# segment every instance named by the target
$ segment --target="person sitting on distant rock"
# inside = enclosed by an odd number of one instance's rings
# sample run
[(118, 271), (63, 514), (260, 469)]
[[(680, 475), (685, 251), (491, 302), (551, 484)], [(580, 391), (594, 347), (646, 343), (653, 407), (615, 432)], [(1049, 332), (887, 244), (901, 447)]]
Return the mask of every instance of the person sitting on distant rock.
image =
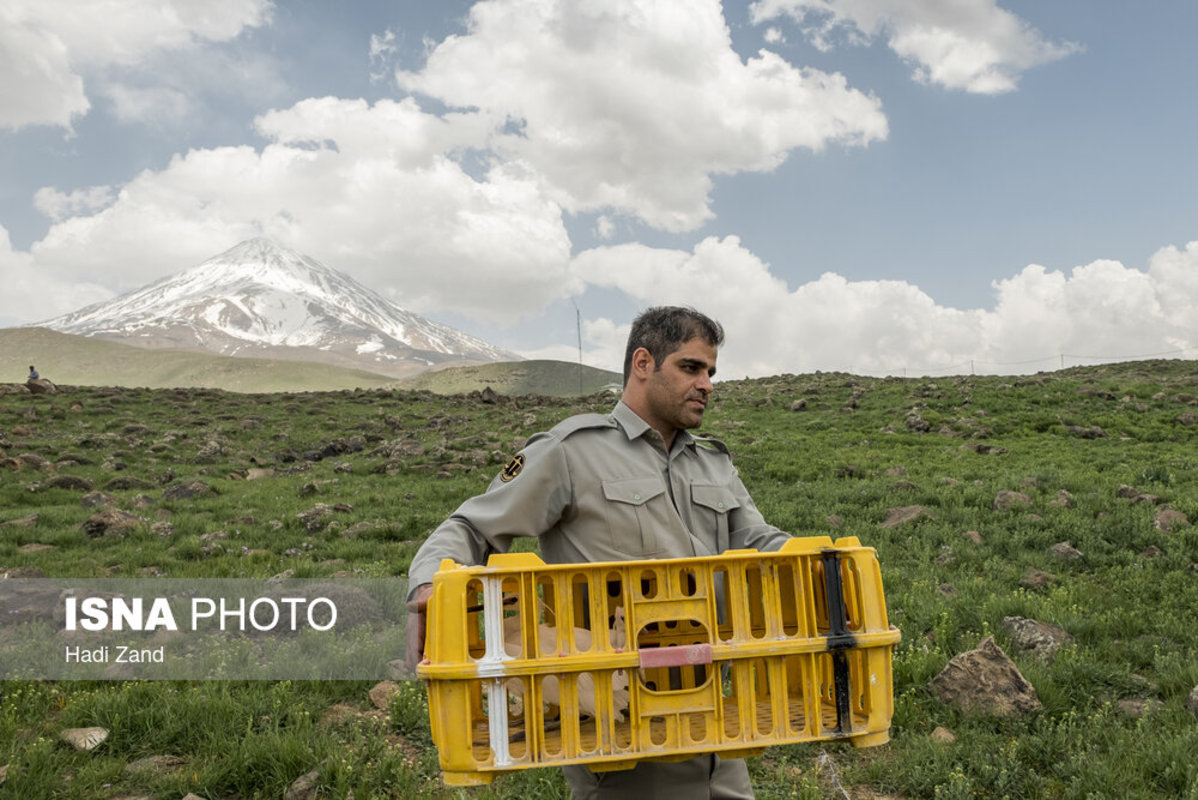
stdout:
[(28, 380), (32, 381), (39, 379), (39, 374), (33, 365), (30, 365), (29, 370)]

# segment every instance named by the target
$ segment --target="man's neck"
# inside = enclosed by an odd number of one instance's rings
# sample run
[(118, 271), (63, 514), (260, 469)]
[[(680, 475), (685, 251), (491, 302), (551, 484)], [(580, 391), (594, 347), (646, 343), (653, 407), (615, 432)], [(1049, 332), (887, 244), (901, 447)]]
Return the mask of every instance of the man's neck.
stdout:
[(668, 453), (671, 449), (679, 429), (668, 426), (661, 426), (655, 425), (648, 415), (634, 402), (630, 402), (628, 397), (624, 396), (621, 401), (653, 430), (659, 434), (663, 442), (665, 450)]

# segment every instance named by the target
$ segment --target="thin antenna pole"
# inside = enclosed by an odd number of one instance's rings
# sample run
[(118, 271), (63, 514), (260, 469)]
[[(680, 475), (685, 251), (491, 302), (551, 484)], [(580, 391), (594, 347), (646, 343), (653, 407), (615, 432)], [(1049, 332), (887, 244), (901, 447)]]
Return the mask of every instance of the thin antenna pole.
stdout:
[(572, 299), (571, 301), (574, 306), (576, 313), (576, 320), (579, 358), (578, 359), (578, 381), (579, 387), (578, 392), (580, 396), (583, 394), (583, 358), (581, 328), (581, 312), (576, 302)]

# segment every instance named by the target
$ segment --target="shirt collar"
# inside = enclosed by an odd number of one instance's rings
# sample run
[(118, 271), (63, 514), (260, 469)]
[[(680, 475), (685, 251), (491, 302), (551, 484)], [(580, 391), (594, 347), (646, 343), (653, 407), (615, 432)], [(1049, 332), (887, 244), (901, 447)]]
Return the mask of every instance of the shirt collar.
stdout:
[[(612, 413), (613, 418), (631, 441), (650, 434), (654, 440), (661, 443), (661, 437), (655, 430), (630, 407), (621, 400), (617, 404)], [(675, 435), (674, 449), (677, 450), (683, 447), (691, 446), (695, 443), (692, 436), (687, 430), (678, 430)]]

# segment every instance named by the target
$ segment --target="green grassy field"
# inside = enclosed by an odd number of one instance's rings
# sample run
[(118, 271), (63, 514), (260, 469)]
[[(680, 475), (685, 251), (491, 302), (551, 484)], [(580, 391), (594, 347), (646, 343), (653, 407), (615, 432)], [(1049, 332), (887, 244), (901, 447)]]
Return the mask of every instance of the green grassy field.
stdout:
[[(1198, 679), (1198, 532), (1186, 525), (1163, 531), (1154, 522), (1165, 507), (1198, 521), (1198, 364), (1155, 360), (1031, 376), (878, 379), (826, 373), (720, 383), (704, 431), (726, 442), (766, 519), (796, 534), (853, 535), (879, 552), (891, 621), (904, 633), (894, 661), (896, 707), (889, 745), (859, 751), (843, 745), (775, 747), (750, 761), (758, 798), (844, 797), (816, 762), (825, 753), (853, 798), (1198, 798), (1198, 718), (1184, 706)], [(571, 413), (609, 410), (611, 397), (483, 399), (384, 389), (246, 395), (208, 389), (65, 388), (55, 396), (0, 395), (0, 572), (51, 577), (402, 577), (419, 543), (461, 500), (481, 490), (526, 437)], [(61, 682), (9, 681), (0, 686), (0, 798), (280, 798), (299, 777), (311, 772), (321, 798), (566, 797), (565, 784), (554, 769), (524, 771), (464, 793), (440, 787), (421, 684), (405, 681), (383, 711), (371, 708), (368, 681)], [(927, 685), (949, 659), (992, 634), (1035, 687), (1044, 708), (1016, 720), (962, 712), (935, 700)], [(1075, 640), (1048, 665), (1013, 647), (1000, 623), (1010, 615), (1060, 624)], [(95, 490), (138, 519), (121, 535), (90, 538), (83, 525), (97, 511), (81, 501)], [(92, 753), (80, 753), (58, 741), (62, 729), (104, 726), (111, 736)], [(913, 521), (885, 528), (890, 508), (919, 505), (925, 512)], [(999, 491), (1021, 491), (1030, 503), (999, 511), (994, 502)], [(1056, 559), (1048, 548), (1067, 540), (1084, 555), (1074, 562)], [(316, 528), (297, 516), (320, 503), (333, 509)], [(169, 489), (195, 480), (207, 487), (194, 497), (173, 499)], [(1030, 569), (1052, 575), (1040, 589), (1020, 585)], [(937, 726), (953, 732), (952, 744), (932, 738)]]

